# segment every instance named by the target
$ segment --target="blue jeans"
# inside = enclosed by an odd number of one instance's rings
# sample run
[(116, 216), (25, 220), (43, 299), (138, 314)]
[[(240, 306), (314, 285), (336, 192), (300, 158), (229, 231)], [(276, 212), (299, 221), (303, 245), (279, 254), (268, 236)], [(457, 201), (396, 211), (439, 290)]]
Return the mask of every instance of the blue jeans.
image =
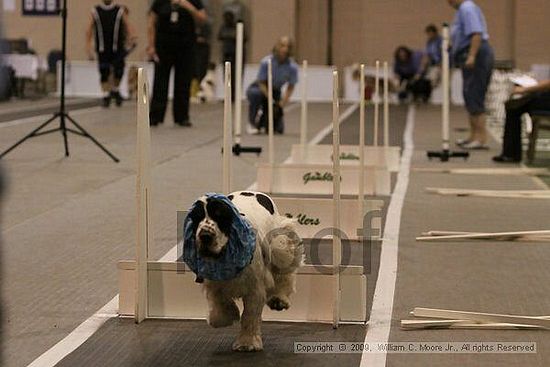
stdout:
[(494, 61), (494, 54), (492, 49), (488, 42), (483, 42), (477, 54), (474, 67), (470, 69), (464, 67), (462, 68), (463, 80), (463, 94), (466, 108), (470, 115), (476, 116), (485, 113), (485, 99), (489, 84), (491, 79)]
[[(262, 92), (258, 84), (259, 83), (253, 83), (248, 87), (247, 92), (247, 98), (249, 102), (249, 124), (255, 127), (259, 128), (257, 121), (258, 113), (261, 110), (267, 113), (268, 103), (267, 99)], [(282, 118), (274, 120), (274, 131), (282, 133), (284, 129), (284, 124)], [(273, 90), (273, 97), (274, 101), (279, 101), (281, 96), (281, 90)]]

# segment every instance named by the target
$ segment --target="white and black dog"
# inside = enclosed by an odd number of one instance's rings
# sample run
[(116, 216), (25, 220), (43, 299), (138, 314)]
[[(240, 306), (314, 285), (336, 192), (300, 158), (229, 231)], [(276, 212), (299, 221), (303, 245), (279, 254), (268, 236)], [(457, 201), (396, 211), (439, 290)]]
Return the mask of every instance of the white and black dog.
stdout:
[[(263, 193), (247, 191), (239, 191), (226, 196), (215, 194), (208, 194), (198, 199), (194, 204), (185, 220), (184, 260), (196, 274), (199, 281), (203, 280), (209, 307), (208, 324), (214, 327), (223, 327), (232, 325), (236, 321), (241, 321), (241, 330), (233, 345), (233, 351), (257, 351), (263, 348), (261, 333), (262, 310), (266, 304), (272, 309), (281, 311), (290, 307), (290, 296), (295, 290), (295, 275), (303, 260), (303, 249), (302, 242), (296, 232), (294, 221), (279, 214), (273, 200)], [(244, 309), (241, 316), (235, 300), (242, 297)]]

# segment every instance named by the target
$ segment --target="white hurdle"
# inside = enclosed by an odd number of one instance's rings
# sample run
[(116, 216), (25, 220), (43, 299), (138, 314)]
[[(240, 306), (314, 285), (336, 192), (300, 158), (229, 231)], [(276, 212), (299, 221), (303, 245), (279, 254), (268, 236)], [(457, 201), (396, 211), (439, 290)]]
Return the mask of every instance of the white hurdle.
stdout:
[[(369, 166), (373, 166), (391, 172), (399, 172), (401, 149), (399, 146), (390, 146), (389, 97), (389, 74), (387, 62), (384, 62), (384, 77), (383, 110), (384, 114), (383, 139), (383, 147), (378, 144), (379, 119), (379, 107), (380, 99), (378, 90), (375, 91), (374, 101), (373, 138), (373, 146), (367, 146), (361, 143), (358, 145), (341, 145), (341, 153), (340, 157), (342, 165), (356, 166), (360, 164), (359, 160), (360, 146), (362, 146), (365, 153), (363, 164)], [(300, 140), (300, 144), (294, 144), (291, 149), (291, 162), (298, 164), (329, 164), (332, 160), (332, 147), (329, 145), (309, 145), (305, 143), (303, 137), (308, 133), (303, 131), (308, 129), (303, 116), (307, 107), (307, 103), (302, 96), (302, 111)], [(360, 107), (363, 112), (360, 118), (364, 121), (364, 110), (365, 106), (364, 99), (364, 80), (365, 74), (364, 67), (361, 71), (360, 82), (361, 93)], [(376, 76), (377, 81), (375, 88), (379, 85), (380, 76), (379, 75), (379, 61)]]
[[(136, 260), (118, 262), (119, 296), (119, 315), (126, 317), (133, 317), (137, 323), (151, 318), (160, 319), (205, 319), (208, 307), (202, 288), (195, 281), (195, 276), (182, 262), (164, 261), (149, 261), (148, 255), (150, 247), (153, 243), (151, 223), (151, 180), (150, 135), (147, 85), (145, 71), (141, 68), (138, 73), (137, 170), (137, 223)], [(263, 316), (264, 321), (284, 321), (329, 323), (336, 327), (341, 323), (366, 323), (366, 277), (362, 266), (340, 266), (338, 244), (333, 247), (333, 265), (306, 265), (300, 268), (296, 280), (296, 293), (291, 296), (292, 306), (288, 311), (280, 312), (264, 309)], [(224, 148), (231, 140), (231, 109), (224, 108)], [(224, 149), (224, 165), (223, 176), (229, 173), (227, 157), (231, 157), (231, 150)], [(229, 82), (226, 76), (226, 105), (231, 103)], [(227, 180), (224, 185), (231, 181)]]
[[(269, 156), (268, 163), (259, 164), (257, 180), (258, 184), (258, 190), (270, 193), (282, 214), (298, 219), (298, 231), (302, 238), (315, 238), (321, 229), (331, 227), (334, 220), (332, 208), (333, 204), (332, 199), (318, 196), (327, 195), (332, 196), (334, 192), (333, 181), (334, 183), (333, 159), (330, 164), (318, 165), (285, 163), (281, 164), (274, 164), (274, 137), (270, 132), (269, 143)], [(343, 194), (356, 196), (356, 199), (345, 199), (340, 202), (342, 208), (339, 219), (342, 226), (337, 227), (346, 235), (347, 239), (354, 241), (361, 238), (363, 231), (357, 232), (364, 227), (363, 218), (367, 212), (381, 210), (384, 204), (382, 200), (364, 200), (365, 193), (374, 193), (378, 183), (373, 180), (375, 167), (363, 165), (352, 166), (343, 166), (338, 170), (342, 181), (340, 188)], [(325, 174), (318, 174), (321, 180), (298, 184), (311, 171), (321, 171)], [(381, 187), (386, 187), (388, 195), (390, 176), (388, 171), (382, 171), (384, 180)], [(381, 218), (373, 218), (371, 226), (375, 229), (381, 230)], [(268, 108), (272, 110), (272, 96), (268, 94)], [(270, 69), (268, 63), (268, 90), (270, 83)], [(333, 104), (339, 102), (336, 94), (333, 98)], [(371, 185), (366, 190), (366, 181)], [(268, 114), (271, 123), (271, 114), (268, 110)], [(296, 193), (302, 197), (292, 196)], [(340, 147), (339, 140), (335, 143)], [(334, 144), (331, 148), (331, 154), (334, 148)], [(364, 117), (362, 123), (364, 131)], [(335, 125), (339, 125), (338, 120)]]
[[(319, 163), (301, 162), (294, 162), (279, 164), (274, 164), (274, 138), (271, 127), (269, 130), (269, 163), (259, 163), (257, 180), (259, 190), (274, 194), (321, 195), (332, 195), (332, 183), (331, 165), (333, 152), (332, 147), (325, 145), (307, 145), (306, 151), (308, 156), (317, 150), (323, 151), (330, 159)], [(384, 195), (389, 196), (391, 192), (391, 176), (385, 166), (381, 167), (365, 164), (361, 166), (357, 165), (343, 164), (341, 168), (342, 194), (355, 196), (359, 195), (357, 182), (360, 174), (365, 175), (365, 194), (374, 195)], [(301, 145), (293, 147), (292, 155), (301, 156), (304, 151)], [(272, 96), (268, 95), (268, 106), (270, 120), (272, 117)], [(270, 75), (268, 65), (268, 94), (270, 89), (269, 85)]]

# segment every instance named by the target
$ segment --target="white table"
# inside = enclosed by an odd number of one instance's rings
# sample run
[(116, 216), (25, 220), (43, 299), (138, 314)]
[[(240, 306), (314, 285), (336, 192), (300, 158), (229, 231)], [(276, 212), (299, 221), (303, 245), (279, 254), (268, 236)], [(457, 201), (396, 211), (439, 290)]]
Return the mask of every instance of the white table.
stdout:
[(5, 54), (3, 57), (4, 64), (8, 65), (14, 69), (15, 73), (15, 77), (21, 79), (26, 79), (37, 80), (41, 70), (47, 70), (47, 62), (42, 58), (36, 55), (32, 54)]

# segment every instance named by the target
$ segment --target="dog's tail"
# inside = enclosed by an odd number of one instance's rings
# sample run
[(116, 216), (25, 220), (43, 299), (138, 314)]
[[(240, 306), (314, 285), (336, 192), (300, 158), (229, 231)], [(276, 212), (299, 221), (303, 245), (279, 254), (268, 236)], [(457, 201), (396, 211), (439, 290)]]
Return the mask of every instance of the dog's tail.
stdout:
[(277, 223), (274, 230), (269, 234), (269, 243), (271, 255), (271, 268), (274, 273), (282, 274), (286, 274), (294, 272), (304, 263), (304, 250), (302, 240), (296, 231), (296, 225), (294, 220), (281, 216), (276, 219)]

